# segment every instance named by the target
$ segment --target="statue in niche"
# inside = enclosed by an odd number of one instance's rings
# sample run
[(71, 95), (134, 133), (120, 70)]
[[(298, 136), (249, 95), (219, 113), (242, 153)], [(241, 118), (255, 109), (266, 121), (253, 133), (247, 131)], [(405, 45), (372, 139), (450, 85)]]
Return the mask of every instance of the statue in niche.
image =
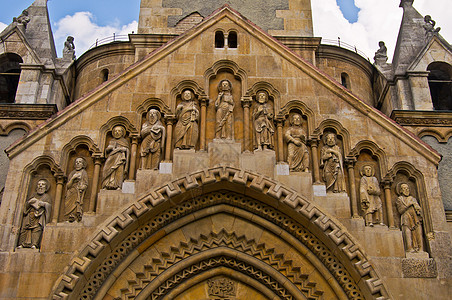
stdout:
[(74, 37), (70, 36), (68, 36), (64, 44), (63, 54), (63, 58), (74, 59), (75, 59), (75, 52)]
[(216, 129), (215, 138), (220, 139), (233, 139), (234, 132), (233, 127), (233, 117), (234, 101), (232, 93), (232, 85), (230, 81), (226, 79), (220, 81), (218, 88), (219, 93), (215, 102), (216, 114)]
[(12, 21), (22, 25), (25, 29), (27, 25), (30, 21), (30, 19), (29, 14), (27, 9), (26, 9), (22, 11), (21, 15), (18, 15), (20, 16), (16, 18), (15, 16)]
[(374, 220), (381, 225), (384, 225), (382, 221), (382, 202), (380, 198), (381, 192), (378, 180), (375, 176), (375, 168), (371, 165), (364, 165), (361, 170), (360, 189), (360, 199), (362, 208), (364, 212), (366, 226), (374, 227)]
[(404, 239), (406, 252), (423, 252), (422, 222), (421, 209), (416, 199), (410, 195), (410, 186), (406, 183), (398, 183), (396, 191), (398, 195), (396, 202), (396, 206), (398, 211), (401, 216), (401, 224), (402, 232)]
[(288, 146), (288, 156), (289, 170), (295, 172), (301, 172), (299, 171), (307, 172), (310, 170), (308, 169), (309, 163), (309, 156), (308, 149), (305, 143), (306, 139), (302, 126), (302, 119), (301, 115), (295, 113), (291, 116), (290, 121), (291, 126), (287, 129), (284, 136)]
[(154, 109), (150, 109), (147, 114), (146, 118), (146, 122), (142, 126), (141, 133), (142, 141), (140, 153), (141, 159), (141, 169), (158, 169), (162, 154), (163, 150), (166, 133), (166, 130), (161, 121), (161, 114), (158, 110)]
[(437, 35), (438, 33), (441, 29), (440, 27), (436, 28), (435, 29), (436, 22), (432, 19), (430, 15), (426, 15), (424, 18), (424, 24), (423, 26), (425, 30), (426, 38), (428, 39), (434, 35)]
[(326, 191), (333, 191), (334, 193), (345, 192), (345, 179), (343, 169), (343, 165), (342, 154), (340, 148), (337, 144), (336, 134), (329, 132), (324, 135), (324, 145), (321, 150), (320, 159), (320, 167), (323, 168), (323, 179), (326, 185)]
[(69, 174), (65, 199), (65, 217), (67, 221), (72, 222), (79, 222), (82, 220), (83, 210), (83, 203), (86, 190), (88, 187), (88, 175), (86, 171), (87, 163), (85, 159), (81, 157), (75, 159), (75, 169)]
[(175, 148), (182, 149), (191, 149), (195, 148), (198, 139), (199, 133), (198, 123), (199, 121), (199, 108), (195, 101), (194, 95), (191, 90), (184, 90), (181, 96), (182, 102), (177, 106), (176, 111), (176, 115), (177, 121), (174, 134), (175, 136)]
[(45, 179), (41, 179), (37, 182), (36, 193), (31, 198), (26, 201), (23, 213), (23, 218), (19, 237), (18, 248), (30, 248), (35, 249), (39, 248), (40, 243), (45, 225), (50, 221), (51, 211), (51, 199), (47, 192), (50, 187), (50, 183)]
[(375, 53), (374, 60), (377, 65), (381, 65), (386, 63), (388, 59), (387, 52), (387, 47), (386, 47), (384, 42), (380, 40), (379, 44), (379, 48)]
[(275, 132), (273, 122), (274, 113), (273, 108), (268, 102), (268, 96), (265, 91), (261, 91), (257, 93), (256, 99), (258, 103), (254, 108), (253, 113), (253, 118), (255, 133), (255, 147), (259, 150), (270, 149), (274, 149), (274, 134)]
[(102, 180), (102, 189), (115, 190), (120, 190), (125, 177), (127, 175), (128, 165), (130, 154), (130, 146), (129, 142), (125, 138), (125, 129), (121, 126), (115, 126), (112, 131), (113, 139), (110, 140), (109, 144), (105, 150), (105, 154), (107, 158), (103, 169)]

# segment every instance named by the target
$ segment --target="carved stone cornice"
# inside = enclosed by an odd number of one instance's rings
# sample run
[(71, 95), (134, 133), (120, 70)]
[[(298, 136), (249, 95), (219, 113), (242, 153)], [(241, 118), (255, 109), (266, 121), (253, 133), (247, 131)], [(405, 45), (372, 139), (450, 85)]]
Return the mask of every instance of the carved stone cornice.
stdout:
[(0, 104), (0, 119), (18, 119), (25, 120), (23, 119), (36, 120), (45, 120), (49, 118), (57, 112), (57, 106), (54, 104)]
[(396, 122), (401, 125), (412, 126), (424, 126), (428, 127), (447, 126), (452, 126), (452, 111), (410, 111), (394, 110), (391, 115), (391, 118)]

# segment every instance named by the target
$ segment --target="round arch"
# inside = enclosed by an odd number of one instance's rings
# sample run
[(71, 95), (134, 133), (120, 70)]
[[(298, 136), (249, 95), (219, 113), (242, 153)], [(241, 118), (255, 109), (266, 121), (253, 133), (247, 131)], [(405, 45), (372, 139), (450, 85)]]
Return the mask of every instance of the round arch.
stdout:
[[(86, 246), (78, 253), (71, 264), (55, 285), (53, 299), (91, 299), (96, 292), (108, 292), (108, 283), (116, 276), (149, 249), (170, 233), (183, 226), (185, 222), (204, 220), (206, 215), (220, 212), (228, 213), (253, 222), (262, 228), (266, 228), (265, 232), (286, 241), (287, 245), (296, 245), (298, 253), (314, 266), (324, 278), (335, 278), (328, 289), (334, 290), (339, 299), (347, 298), (378, 299), (388, 298), (388, 294), (380, 278), (356, 241), (338, 221), (320, 211), (316, 206), (294, 191), (273, 180), (251, 172), (228, 167), (217, 167), (196, 172), (152, 190), (124, 208), (120, 214), (109, 219)], [(156, 267), (163, 274), (167, 275), (171, 266), (167, 261), (179, 259), (187, 263), (177, 265), (189, 267), (196, 265), (188, 262), (188, 258), (194, 260), (195, 255), (203, 259), (208, 256), (205, 251), (218, 251), (227, 257), (226, 252), (232, 253), (237, 249), (247, 255), (243, 260), (260, 269), (260, 274), (264, 268), (272, 280), (278, 281), (277, 272), (284, 274), (286, 282), (283, 287), (292, 293), (301, 291), (313, 295), (321, 293), (314, 290), (309, 291), (297, 285), (296, 281), (290, 274), (301, 274), (301, 282), (308, 286), (316, 286), (310, 278), (304, 277), (300, 267), (295, 265), (286, 258), (268, 242), (261, 243), (262, 239), (243, 237), (227, 230), (211, 228), (209, 233), (200, 233), (198, 238), (191, 238), (175, 246), (163, 243), (158, 245), (168, 245), (166, 253), (162, 250), (159, 258), (152, 259), (149, 266)], [(151, 289), (143, 274), (137, 274), (137, 281), (142, 285), (134, 290)], [(238, 258), (237, 253), (228, 255)], [(295, 300), (304, 298), (294, 295)], [(160, 278), (152, 283), (161, 282)], [(263, 256), (256, 260), (251, 258)], [(193, 255), (187, 255), (191, 250)], [(121, 299), (127, 299), (124, 294)]]

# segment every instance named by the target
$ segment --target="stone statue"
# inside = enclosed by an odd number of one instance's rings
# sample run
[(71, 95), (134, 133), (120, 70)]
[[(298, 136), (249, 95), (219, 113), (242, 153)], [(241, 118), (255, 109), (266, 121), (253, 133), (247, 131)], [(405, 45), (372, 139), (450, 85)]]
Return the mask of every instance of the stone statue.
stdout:
[(320, 159), (320, 167), (323, 168), (323, 179), (325, 182), (327, 191), (332, 191), (335, 193), (341, 192), (345, 192), (345, 179), (343, 169), (343, 165), (342, 154), (340, 148), (337, 144), (336, 135), (331, 132), (324, 134), (324, 145), (321, 150)]
[(76, 221), (79, 222), (82, 220), (83, 210), (83, 204), (85, 193), (88, 187), (88, 175), (86, 171), (87, 163), (85, 159), (81, 157), (75, 159), (75, 169), (69, 174), (65, 199), (65, 217), (67, 221), (72, 222)]
[(399, 183), (397, 186), (397, 191), (398, 197), (396, 201), (396, 206), (398, 211), (401, 216), (401, 222), (402, 234), (403, 234), (406, 252), (423, 252), (422, 222), (421, 209), (416, 199), (410, 195), (410, 186), (406, 183)]
[(47, 192), (50, 187), (50, 183), (45, 179), (41, 179), (37, 182), (36, 193), (31, 198), (26, 201), (23, 213), (22, 223), (19, 237), (18, 248), (30, 248), (35, 249), (39, 248), (40, 243), (45, 225), (50, 221), (51, 211), (51, 199)]
[(105, 150), (105, 154), (107, 158), (103, 169), (102, 180), (102, 189), (116, 190), (120, 190), (128, 169), (128, 165), (130, 154), (130, 145), (128, 141), (124, 138), (125, 134), (125, 129), (121, 126), (115, 126), (112, 131), (113, 139), (110, 140), (109, 144)]
[(257, 93), (256, 99), (258, 103), (254, 108), (253, 113), (253, 118), (255, 133), (255, 146), (258, 150), (269, 149), (274, 149), (274, 134), (275, 132), (273, 122), (274, 113), (273, 108), (268, 102), (268, 96), (265, 91), (261, 91)]
[(13, 22), (15, 22), (22, 25), (25, 29), (27, 25), (30, 21), (30, 19), (29, 14), (27, 9), (26, 9), (24, 10), (23, 10), (20, 16), (16, 18), (16, 17), (13, 18)]
[(302, 126), (301, 127), (302, 117), (298, 114), (293, 114), (290, 119), (291, 126), (287, 129), (284, 136), (288, 146), (288, 155), (289, 171), (299, 172), (301, 171), (308, 172), (309, 160), (309, 156), (308, 149), (305, 143), (306, 142), (306, 138), (304, 134)]
[(387, 47), (386, 47), (384, 42), (380, 40), (379, 44), (379, 48), (375, 53), (374, 60), (377, 65), (381, 65), (386, 63), (388, 59), (387, 52)]
[(190, 90), (184, 90), (182, 94), (182, 102), (177, 106), (176, 111), (176, 115), (177, 121), (174, 134), (175, 136), (175, 148), (182, 149), (194, 149), (198, 140), (199, 132), (198, 124), (199, 118), (199, 108), (195, 101), (193, 92)]
[(75, 59), (75, 52), (74, 37), (70, 36), (68, 36), (64, 44), (63, 54), (63, 58), (72, 60)]
[(424, 18), (424, 22), (425, 22), (423, 26), (425, 30), (426, 38), (428, 39), (434, 35), (438, 34), (438, 33), (441, 29), (440, 27), (436, 28), (435, 29), (436, 22), (433, 20), (432, 19), (430, 15), (426, 15)]
[(146, 122), (142, 126), (141, 133), (142, 141), (140, 153), (141, 159), (141, 169), (158, 169), (161, 160), (166, 134), (166, 130), (161, 121), (161, 114), (158, 110), (154, 109), (150, 109), (147, 114), (146, 118)]
[(364, 165), (361, 171), (360, 188), (360, 200), (362, 208), (364, 212), (366, 226), (373, 227), (374, 221), (383, 225), (382, 218), (382, 202), (380, 198), (381, 192), (378, 180), (375, 176), (375, 168), (371, 165)]
[(234, 134), (233, 113), (234, 105), (234, 101), (232, 93), (232, 85), (230, 81), (226, 79), (220, 81), (218, 88), (219, 93), (215, 102), (216, 114), (216, 129), (215, 138), (220, 139), (233, 139)]

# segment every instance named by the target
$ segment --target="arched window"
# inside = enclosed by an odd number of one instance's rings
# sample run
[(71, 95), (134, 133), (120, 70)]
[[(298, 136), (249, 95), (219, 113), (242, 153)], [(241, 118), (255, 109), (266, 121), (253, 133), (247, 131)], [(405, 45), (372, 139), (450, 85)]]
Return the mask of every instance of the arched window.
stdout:
[(428, 66), (427, 70), (430, 71), (428, 78), (428, 81), (432, 100), (433, 106), (435, 110), (452, 110), (452, 66), (446, 63), (442, 62), (433, 62)]
[(103, 82), (107, 81), (109, 78), (109, 70), (107, 69), (103, 69), (101, 72), (101, 77), (100, 75), (102, 82)]
[(7, 53), (0, 56), (0, 103), (14, 103), (17, 89), (19, 81), (20, 75), (21, 70), (20, 65), (23, 61), (20, 56), (12, 53)]
[(224, 33), (221, 31), (216, 31), (215, 34), (215, 48), (224, 48)]
[(350, 79), (348, 74), (344, 72), (342, 73), (341, 74), (341, 83), (344, 87), (349, 89), (351, 88), (350, 83)]
[(228, 33), (228, 47), (231, 48), (237, 48), (238, 43), (237, 34), (236, 32), (232, 31)]

